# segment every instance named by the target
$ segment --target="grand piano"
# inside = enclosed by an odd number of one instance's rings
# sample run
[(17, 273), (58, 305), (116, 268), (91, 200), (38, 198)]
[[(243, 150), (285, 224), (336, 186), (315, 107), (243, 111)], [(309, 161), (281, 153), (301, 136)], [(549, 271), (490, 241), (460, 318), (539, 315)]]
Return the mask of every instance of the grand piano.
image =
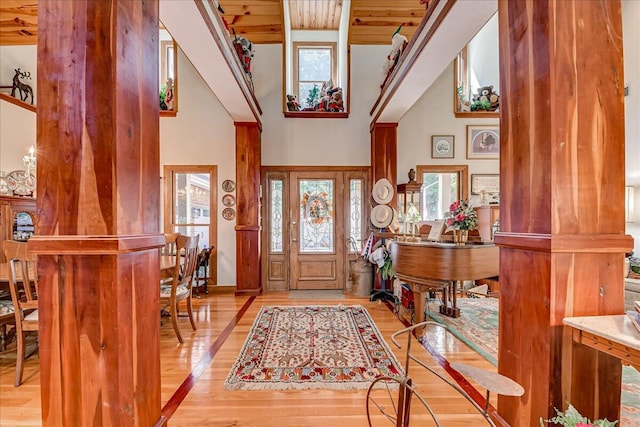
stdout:
[(492, 244), (468, 244), (460, 247), (452, 243), (418, 242), (404, 242), (393, 240), (390, 247), (390, 254), (393, 267), (399, 280), (410, 286), (414, 294), (414, 303), (417, 323), (424, 321), (425, 300), (427, 292), (438, 290), (442, 291), (443, 297), (440, 313), (452, 317), (459, 317), (456, 296), (456, 281), (475, 280), (497, 276), (499, 272), (499, 248)]

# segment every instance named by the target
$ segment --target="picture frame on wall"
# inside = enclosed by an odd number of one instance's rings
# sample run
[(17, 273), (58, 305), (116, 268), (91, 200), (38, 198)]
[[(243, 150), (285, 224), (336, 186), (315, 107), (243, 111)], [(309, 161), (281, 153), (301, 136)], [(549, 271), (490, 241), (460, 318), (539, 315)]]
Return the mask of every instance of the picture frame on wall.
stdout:
[(467, 159), (499, 159), (500, 149), (500, 142), (499, 125), (467, 125)]
[(431, 140), (431, 158), (454, 158), (455, 154), (455, 135), (432, 135)]
[(471, 194), (477, 195), (482, 194), (483, 191), (488, 194), (495, 194), (500, 192), (499, 174), (471, 174)]

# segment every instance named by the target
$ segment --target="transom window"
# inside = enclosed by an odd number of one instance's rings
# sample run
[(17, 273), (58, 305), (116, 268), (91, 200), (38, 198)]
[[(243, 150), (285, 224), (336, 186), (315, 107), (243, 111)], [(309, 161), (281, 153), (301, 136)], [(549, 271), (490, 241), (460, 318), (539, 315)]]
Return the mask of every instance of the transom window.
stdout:
[(336, 43), (330, 42), (293, 42), (294, 53), (294, 65), (293, 82), (299, 104), (301, 108), (308, 107), (311, 100), (310, 94), (314, 92), (316, 86), (318, 95), (324, 83), (330, 80), (336, 83)]

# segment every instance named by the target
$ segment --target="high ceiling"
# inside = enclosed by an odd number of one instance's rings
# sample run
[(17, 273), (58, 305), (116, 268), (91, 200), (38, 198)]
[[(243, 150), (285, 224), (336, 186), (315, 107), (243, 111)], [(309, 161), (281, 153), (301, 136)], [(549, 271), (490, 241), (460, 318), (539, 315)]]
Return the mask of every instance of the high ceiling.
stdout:
[[(222, 16), (232, 30), (257, 44), (281, 43), (284, 39), (283, 8), (288, 6), (292, 29), (337, 29), (343, 5), (350, 5), (349, 44), (370, 44), (387, 45), (391, 44), (391, 37), (398, 27), (402, 25), (402, 34), (411, 39), (425, 13), (426, 7), (420, 0), (352, 0), (348, 2), (344, 0), (219, 0), (220, 7), (224, 12)], [(1, 0), (0, 5), (0, 45), (37, 44), (37, 16), (38, 0)]]

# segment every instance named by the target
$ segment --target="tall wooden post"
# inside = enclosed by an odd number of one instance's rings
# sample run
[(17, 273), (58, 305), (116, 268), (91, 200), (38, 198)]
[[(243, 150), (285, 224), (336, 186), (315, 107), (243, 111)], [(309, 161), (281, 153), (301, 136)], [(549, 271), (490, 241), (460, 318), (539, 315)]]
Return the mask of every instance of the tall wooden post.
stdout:
[[(371, 185), (373, 186), (378, 179), (386, 178), (396, 189), (397, 177), (397, 123), (376, 123), (373, 127), (371, 133)], [(394, 198), (393, 206), (396, 206), (395, 201), (398, 200)]]
[(588, 418), (619, 419), (621, 365), (619, 360), (573, 342), (571, 328), (563, 326), (563, 318), (571, 316), (621, 314), (624, 308), (623, 255), (632, 247), (632, 239), (624, 234), (624, 139), (622, 37), (620, 1), (551, 0), (547, 1), (499, 0), (499, 30), (501, 90), (501, 229), (494, 241), (501, 246), (500, 267), (500, 302), (499, 371), (523, 385), (526, 391), (522, 398), (499, 397), (497, 412), (512, 425), (538, 425), (540, 418), (548, 419), (569, 402)]
[(28, 249), (38, 254), (40, 282), (39, 318), (42, 421), (44, 426), (149, 426), (160, 423), (159, 300), (159, 258), (157, 249), (164, 241), (159, 228), (158, 0), (50, 0), (39, 3), (38, 41), (37, 190), (37, 236), (30, 240)]
[(259, 123), (241, 122), (236, 122), (236, 188), (243, 189), (237, 193), (236, 238), (236, 295), (259, 295), (262, 291), (260, 253), (260, 226), (259, 222), (260, 208), (260, 195), (259, 191), (260, 183), (261, 149), (261, 128)]

